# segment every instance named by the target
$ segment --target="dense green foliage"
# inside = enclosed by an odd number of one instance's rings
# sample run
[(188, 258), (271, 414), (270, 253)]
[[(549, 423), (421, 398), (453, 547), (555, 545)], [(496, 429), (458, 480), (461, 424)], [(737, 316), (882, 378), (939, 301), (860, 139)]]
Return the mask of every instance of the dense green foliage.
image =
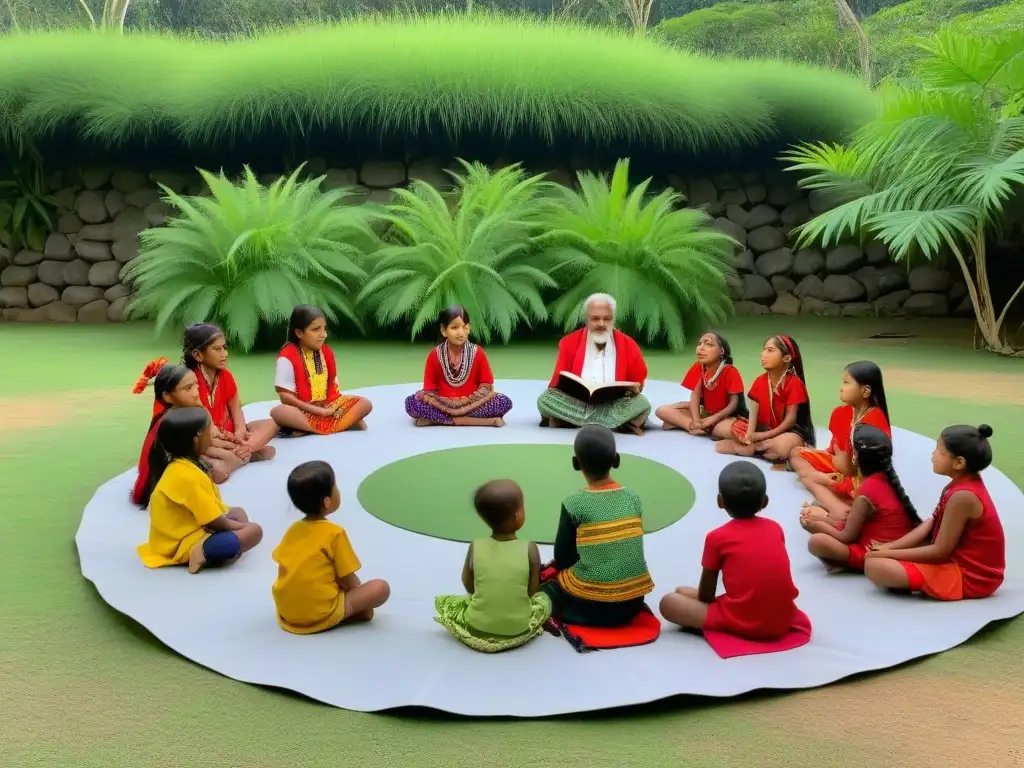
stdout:
[(528, 176), (516, 165), (493, 172), (479, 163), (464, 163), (465, 175), (454, 175), (456, 183), (452, 201), (446, 200), (431, 184), (415, 180), (409, 189), (394, 190), (397, 198), (383, 218), (392, 225), (390, 241), (374, 255), (372, 274), (360, 292), (360, 302), (381, 325), (389, 326), (405, 320), (414, 336), (434, 322), (443, 308), (460, 303), (468, 308), (476, 334), (486, 343), (496, 336), (507, 342), (520, 322), (537, 323), (547, 318), (542, 292), (559, 286), (551, 276), (551, 259), (534, 247), (533, 238), (540, 230), (540, 202), (546, 186), (541, 176)]
[(861, 130), (849, 145), (807, 144), (785, 155), (794, 170), (806, 174), (800, 183), (827, 195), (837, 206), (800, 227), (800, 243), (837, 243), (850, 236), (873, 237), (885, 243), (898, 261), (920, 254), (929, 259), (951, 253), (964, 274), (980, 331), (989, 349), (1008, 351), (1001, 330), (1008, 308), (1024, 288), (1023, 283), (1002, 309), (993, 305), (986, 265), (987, 237), (999, 229), (1011, 198), (1024, 188), (1024, 33), (1002, 35), (986, 42), (947, 31), (921, 47), (924, 55), (916, 66), (919, 82), (887, 88), (880, 116)]
[(557, 275), (565, 290), (551, 307), (553, 317), (566, 331), (578, 325), (584, 300), (595, 292), (611, 292), (616, 296), (618, 321), (648, 341), (666, 339), (672, 349), (682, 348), (688, 336), (705, 323), (721, 324), (732, 312), (724, 275), (732, 271), (733, 240), (720, 232), (706, 228), (711, 218), (701, 209), (677, 208), (682, 198), (669, 189), (653, 196), (648, 191), (649, 179), (630, 189), (628, 161), (619, 161), (610, 180), (587, 172), (579, 175), (580, 191), (558, 186), (543, 221), (548, 231), (538, 239), (543, 248), (577, 257), (559, 265)]
[(251, 350), (260, 327), (286, 324), (294, 305), (305, 303), (319, 305), (333, 321), (342, 315), (358, 323), (352, 299), (365, 274), (362, 266), (365, 254), (376, 247), (376, 238), (369, 226), (373, 208), (338, 204), (349, 194), (344, 188), (322, 193), (319, 179), (300, 181), (301, 168), (267, 188), (260, 184), (248, 168), (239, 183), (203, 172), (212, 196), (184, 197), (164, 188), (166, 200), (180, 212), (164, 226), (144, 231), (141, 254), (125, 269), (125, 279), (134, 282), (136, 290), (127, 310), (130, 317), (155, 318), (158, 330), (204, 320), (220, 324), (231, 343)]
[[(658, 27), (658, 35), (672, 44), (688, 50), (749, 58), (767, 57), (794, 60), (854, 72), (859, 70), (857, 38), (851, 28), (839, 25), (834, 2), (830, 0), (723, 0), (681, 17), (668, 19)], [(860, 16), (870, 46), (876, 78), (908, 76), (914, 61), (922, 54), (915, 42), (947, 26), (957, 31), (985, 37), (995, 33), (1024, 28), (1024, 0), (907, 0), (896, 4), (850, 3)]]
[(345, 190), (321, 194), (318, 179), (299, 181), (300, 170), (266, 188), (248, 171), (238, 183), (204, 173), (213, 198), (166, 195), (180, 213), (166, 226), (145, 231), (142, 253), (125, 271), (137, 290), (130, 306), (131, 316), (156, 318), (158, 328), (206, 319), (225, 327), (232, 343), (251, 350), (261, 330), (281, 325), (296, 303), (315, 303), (333, 318), (344, 314), (358, 327), (403, 325), (415, 338), (447, 305), (462, 304), (469, 308), (475, 332), (485, 343), (497, 338), (507, 342), (521, 323), (536, 327), (551, 318), (567, 328), (575, 326), (586, 294), (613, 290), (619, 301), (621, 326), (677, 350), (699, 323), (722, 321), (732, 312), (724, 278), (731, 270), (732, 240), (705, 227), (709, 219), (702, 210), (675, 209), (680, 197), (671, 192), (648, 195), (649, 178), (630, 190), (627, 161), (620, 161), (611, 180), (581, 173), (581, 192), (573, 191), (512, 166), (494, 171), (479, 163), (465, 163), (448, 198), (421, 180), (394, 192), (397, 199), (385, 208), (341, 205)]
[(293, 137), (316, 127), (341, 133), (414, 135), (427, 129), (454, 137), (477, 131), (496, 137), (533, 136), (541, 140), (568, 139), (609, 145), (626, 140), (671, 150), (741, 147), (791, 139), (839, 139), (872, 115), (875, 97), (852, 77), (781, 63), (721, 62), (673, 50), (646, 39), (574, 25), (504, 18), (456, 16), (424, 19), (361, 19), (345, 25), (286, 30), (254, 39), (217, 43), (162, 36), (81, 32), (37, 33), (8, 36), (0, 47), (0, 115), (31, 136), (46, 136), (61, 127), (109, 144), (166, 131), (196, 143), (272, 130)]

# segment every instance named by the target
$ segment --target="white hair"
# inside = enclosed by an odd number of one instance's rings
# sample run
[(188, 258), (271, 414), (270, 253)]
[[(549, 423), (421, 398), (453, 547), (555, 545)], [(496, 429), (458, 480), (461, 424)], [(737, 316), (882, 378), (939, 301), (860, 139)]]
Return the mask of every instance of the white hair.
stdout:
[(590, 306), (595, 303), (603, 303), (609, 305), (614, 319), (616, 312), (616, 300), (610, 294), (604, 293), (596, 293), (589, 296), (583, 303), (583, 314), (585, 318)]

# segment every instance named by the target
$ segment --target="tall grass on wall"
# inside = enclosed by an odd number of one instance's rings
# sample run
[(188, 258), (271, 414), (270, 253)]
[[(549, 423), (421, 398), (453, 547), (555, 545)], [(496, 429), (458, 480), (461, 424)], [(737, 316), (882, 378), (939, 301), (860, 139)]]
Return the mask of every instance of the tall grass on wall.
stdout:
[(433, 18), (365, 18), (342, 24), (283, 30), (248, 39), (219, 42), (142, 34), (112, 35), (73, 31), (6, 35), (0, 46), (0, 109), (29, 134), (40, 139), (60, 129), (113, 147), (126, 140), (170, 134), (188, 142), (242, 141), (267, 130), (298, 138), (311, 129), (347, 134), (412, 136), (427, 131), (454, 139), (477, 132), (501, 138), (531, 137), (548, 143), (560, 139), (606, 146), (622, 143), (645, 145), (672, 152), (741, 148), (773, 141), (841, 139), (873, 115), (874, 97), (861, 83), (843, 74), (778, 62), (719, 61), (676, 51), (657, 42), (612, 31), (534, 19), (463, 15)]

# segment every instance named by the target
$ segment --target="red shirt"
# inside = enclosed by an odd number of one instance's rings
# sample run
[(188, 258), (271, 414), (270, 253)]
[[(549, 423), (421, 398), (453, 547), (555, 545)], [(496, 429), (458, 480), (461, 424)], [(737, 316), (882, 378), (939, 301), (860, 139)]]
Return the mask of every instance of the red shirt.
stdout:
[(966, 491), (974, 494), (982, 504), (983, 511), (979, 518), (968, 521), (952, 554), (951, 558), (962, 570), (963, 598), (983, 598), (993, 594), (1003, 581), (1005, 568), (1005, 541), (1004, 532), (993, 502), (981, 477), (976, 476), (952, 482), (945, 487), (933, 516), (934, 522), (931, 533), (932, 543), (937, 537), (948, 500), (955, 492)]
[[(849, 405), (843, 405), (834, 409), (829, 419), (829, 430), (832, 436), (827, 452), (834, 455), (838, 452), (849, 454), (854, 426), (854, 407)], [(879, 407), (869, 407), (862, 416), (858, 424), (867, 424), (882, 430), (892, 440), (891, 428), (885, 415)]]
[(747, 519), (734, 519), (707, 534), (702, 561), (703, 569), (720, 571), (725, 593), (714, 600), (731, 633), (754, 639), (761, 637), (779, 637), (791, 629), (797, 610), (795, 600), (799, 593), (793, 581), (782, 528), (773, 520), (757, 516)]
[(758, 404), (757, 425), (765, 425), (770, 429), (774, 429), (780, 425), (784, 419), (787, 407), (793, 405), (797, 405), (810, 402), (804, 383), (798, 376), (788, 373), (784, 376), (777, 392), (771, 394), (768, 374), (764, 373), (755, 379), (748, 393), (749, 400)]
[[(738, 370), (733, 365), (726, 365), (711, 385), (703, 387), (700, 396), (700, 405), (710, 414), (715, 414), (723, 410), (728, 406), (731, 396), (742, 394), (744, 389), (743, 381)], [(700, 363), (694, 363), (687, 372), (682, 382), (682, 386), (692, 391), (696, 390), (697, 386), (704, 383), (705, 378), (703, 368)]]
[[(483, 348), (477, 345), (473, 345), (471, 353), (473, 357), (469, 373), (462, 384), (454, 383), (445, 376), (445, 372), (439, 355), (446, 354), (444, 345), (440, 345), (429, 353), (425, 365), (423, 389), (436, 393), (439, 397), (450, 398), (459, 398), (471, 395), (478, 390), (481, 385), (494, 385), (494, 376)], [(462, 354), (466, 354), (465, 346)]]
[(862, 527), (856, 543), (869, 548), (872, 541), (885, 543), (894, 541), (909, 533), (913, 525), (897, 495), (889, 483), (884, 473), (876, 473), (863, 479), (856, 491), (855, 496), (864, 496), (872, 503), (874, 510)]
[(239, 395), (237, 385), (229, 370), (225, 369), (218, 372), (215, 379), (212, 397), (204, 373), (200, 370), (196, 371), (197, 375), (199, 394), (202, 405), (209, 411), (213, 425), (223, 432), (233, 433), (235, 428), (227, 405)]

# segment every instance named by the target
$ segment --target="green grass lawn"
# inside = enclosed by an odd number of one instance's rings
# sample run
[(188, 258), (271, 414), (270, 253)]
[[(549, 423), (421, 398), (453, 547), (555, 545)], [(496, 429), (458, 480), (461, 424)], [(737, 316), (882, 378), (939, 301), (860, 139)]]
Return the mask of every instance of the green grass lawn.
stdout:
[[(472, 721), (422, 711), (368, 715), (326, 707), (290, 694), (249, 686), (218, 676), (168, 651), (141, 628), (108, 608), (80, 576), (73, 540), (82, 508), (98, 485), (133, 465), (148, 421), (150, 393), (134, 398), (129, 390), (146, 362), (157, 355), (177, 358), (176, 339), (156, 338), (147, 326), (69, 327), (0, 325), (0, 355), (6, 373), (0, 400), (0, 536), (5, 555), (0, 561), (0, 765), (89, 768), (205, 766), (276, 768), (283, 765), (424, 768), (468, 763), (480, 767), (560, 764), (615, 768), (767, 766), (905, 766), (932, 759), (959, 766), (957, 746), (969, 740), (975, 762), (988, 768), (1014, 765), (1005, 744), (1024, 745), (1024, 671), (1019, 662), (1024, 646), (1024, 621), (1005, 623), (948, 654), (854, 682), (804, 693), (751, 696), (732, 701), (678, 700), (624, 711), (541, 721)], [(1024, 382), (1024, 363), (970, 351), (970, 326), (953, 323), (925, 323), (786, 320), (785, 329), (803, 346), (816, 420), (824, 428), (844, 364), (867, 357), (888, 368), (920, 373), (890, 381), (889, 401), (895, 424), (930, 436), (954, 421), (994, 425), (995, 464), (1021, 485), (1024, 480), (1024, 450), (1019, 441), (1024, 414), (1023, 397), (1002, 397), (994, 385), (988, 403), (966, 386), (957, 398), (928, 394), (951, 374), (1008, 388), (1011, 375)], [(335, 340), (343, 388), (417, 381), (426, 345)], [(553, 344), (523, 344), (487, 349), (498, 378), (548, 378), (553, 361)], [(726, 330), (746, 379), (756, 374), (759, 348), (778, 320), (739, 320)], [(230, 364), (247, 401), (272, 399), (272, 354), (233, 357)], [(652, 378), (679, 380), (690, 357), (652, 351), (648, 357)], [(865, 341), (879, 330), (928, 334), (909, 340)], [(548, 682), (537, 677), (538, 696)]]

